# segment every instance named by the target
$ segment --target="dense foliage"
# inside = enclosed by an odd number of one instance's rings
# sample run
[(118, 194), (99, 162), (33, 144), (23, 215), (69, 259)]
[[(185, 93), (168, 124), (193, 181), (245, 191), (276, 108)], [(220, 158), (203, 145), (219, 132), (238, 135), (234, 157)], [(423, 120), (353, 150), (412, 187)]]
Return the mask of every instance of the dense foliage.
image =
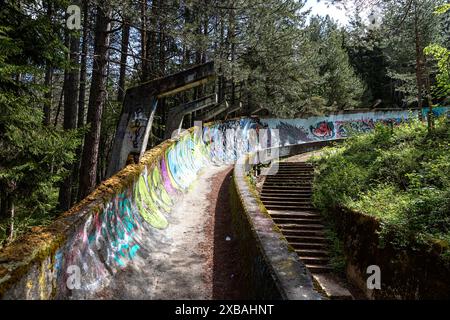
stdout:
[(325, 211), (342, 206), (379, 218), (381, 222), (381, 240), (388, 240), (397, 247), (406, 247), (436, 239), (450, 243), (450, 125), (447, 119), (443, 118), (438, 121), (435, 131), (429, 133), (425, 124), (418, 121), (413, 121), (394, 128), (378, 125), (374, 132), (351, 137), (341, 146), (326, 149), (321, 157), (316, 159), (318, 173), (314, 182), (314, 205)]
[[(6, 238), (13, 239), (33, 226), (47, 223), (54, 213), (54, 209), (57, 205), (59, 182), (70, 173), (64, 169), (64, 165), (74, 161), (76, 148), (79, 143), (79, 134), (76, 130), (64, 132), (61, 128), (51, 128), (43, 124), (43, 107), (47, 102), (44, 95), (49, 88), (33, 81), (44, 73), (41, 67), (50, 61), (55, 64), (63, 62), (63, 47), (49, 28), (48, 21), (44, 19), (37, 20), (24, 16), (16, 7), (10, 6), (9, 11), (3, 10), (0, 15), (1, 20), (16, 23), (21, 19), (21, 27), (12, 28), (0, 27), (0, 196), (0, 246)], [(49, 40), (54, 45), (51, 50), (48, 46)], [(55, 49), (61, 48), (60, 53)]]

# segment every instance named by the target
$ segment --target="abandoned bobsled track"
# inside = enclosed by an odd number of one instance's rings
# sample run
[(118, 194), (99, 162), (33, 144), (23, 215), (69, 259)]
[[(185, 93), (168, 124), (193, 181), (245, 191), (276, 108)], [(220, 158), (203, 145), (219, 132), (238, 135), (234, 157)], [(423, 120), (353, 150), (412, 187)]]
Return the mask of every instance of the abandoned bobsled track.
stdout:
[[(268, 130), (271, 141), (270, 154), (286, 157), (317, 150), (347, 136), (349, 130), (364, 132), (372, 129), (377, 122), (396, 124), (418, 115), (423, 110), (409, 111), (392, 110), (388, 111), (356, 112), (301, 119), (264, 119), (246, 118), (213, 123), (201, 128), (190, 129), (146, 152), (138, 164), (129, 165), (104, 182), (91, 194), (47, 228), (38, 229), (0, 251), (0, 296), (5, 299), (133, 299), (197, 299), (230, 298), (293, 299), (320, 299), (324, 298), (315, 285), (308, 265), (322, 260), (312, 256), (313, 251), (304, 252), (309, 260), (305, 262), (301, 260), (306, 238), (302, 235), (302, 248), (292, 250), (292, 231), (270, 216), (270, 210), (279, 210), (277, 199), (284, 199), (277, 176), (272, 177), (272, 189), (265, 188), (261, 202), (247, 176), (261, 155), (260, 140), (255, 146), (249, 146), (250, 139), (257, 131)], [(300, 199), (310, 194), (298, 194), (299, 198), (291, 203), (295, 207), (298, 203), (310, 207)], [(236, 136), (224, 138), (231, 129), (240, 133)], [(279, 176), (283, 180), (283, 173), (291, 174), (284, 167)], [(310, 229), (301, 232), (309, 234)]]
[[(144, 264), (138, 267), (131, 266), (118, 274), (108, 287), (95, 294), (94, 298), (109, 299), (187, 299), (240, 298), (238, 290), (232, 290), (240, 284), (238, 280), (240, 271), (234, 254), (236, 241), (231, 242), (231, 225), (229, 220), (225, 223), (220, 223), (226, 219), (229, 211), (229, 203), (223, 199), (217, 202), (222, 185), (227, 188), (230, 181), (230, 166), (217, 167), (206, 167), (199, 175), (200, 182), (194, 183), (188, 192), (174, 206), (168, 219), (170, 223), (165, 231), (165, 236), (157, 245), (157, 250), (151, 251), (145, 259)], [(226, 237), (230, 237), (228, 242)]]

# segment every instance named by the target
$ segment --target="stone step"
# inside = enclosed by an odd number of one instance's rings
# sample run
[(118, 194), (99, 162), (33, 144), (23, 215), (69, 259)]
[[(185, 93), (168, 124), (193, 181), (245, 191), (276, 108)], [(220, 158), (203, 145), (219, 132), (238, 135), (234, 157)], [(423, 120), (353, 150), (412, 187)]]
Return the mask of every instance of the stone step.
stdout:
[(293, 242), (288, 243), (295, 249), (305, 250), (308, 249), (320, 250), (324, 250), (326, 251), (328, 249), (328, 245), (325, 243), (307, 243)]
[(344, 300), (353, 300), (353, 297), (349, 290), (342, 285), (340, 280), (334, 275), (330, 273), (317, 273), (312, 275), (314, 280), (322, 290), (329, 299)]
[[(297, 193), (297, 197), (293, 197), (295, 196), (293, 194), (292, 197), (289, 197), (283, 198), (287, 201), (297, 199), (303, 200), (301, 199), (312, 201), (310, 200), (311, 198), (313, 196), (307, 193)], [(276, 198), (284, 197), (283, 193), (282, 192), (274, 193), (276, 192), (272, 192), (268, 194), (266, 193), (265, 193), (260, 197), (278, 197)]]
[(281, 230), (283, 235), (288, 236), (324, 236), (324, 231), (322, 230)]
[(295, 187), (300, 186), (311, 187), (312, 185), (310, 181), (304, 181), (300, 180), (296, 181), (288, 181), (285, 179), (281, 179), (279, 180), (273, 180), (265, 181), (264, 184), (266, 186), (270, 186), (274, 185), (279, 186), (293, 186)]
[(274, 166), (271, 167), (274, 169), (276, 169), (284, 171), (295, 171), (310, 172), (314, 172), (314, 168), (312, 167), (305, 167), (287, 166), (278, 166), (278, 168), (277, 168)]
[(289, 182), (285, 183), (271, 182), (265, 182), (263, 185), (263, 190), (268, 189), (288, 189), (306, 191), (312, 191), (312, 184), (308, 183), (295, 183)]
[(281, 194), (273, 195), (265, 195), (261, 196), (261, 200), (264, 202), (265, 201), (287, 201), (292, 200), (307, 201), (311, 201), (311, 196), (305, 196), (293, 194), (287, 194), (279, 193)]
[(301, 162), (278, 162), (278, 165), (283, 166), (289, 167), (291, 166), (308, 167), (313, 167), (313, 165), (309, 163)]
[(310, 184), (293, 184), (289, 185), (277, 183), (278, 184), (272, 183), (264, 183), (262, 191), (269, 190), (281, 191), (286, 192), (295, 191), (312, 192), (312, 185)]
[(272, 168), (274, 169), (278, 169), (278, 171), (289, 172), (293, 171), (302, 172), (314, 172), (314, 169), (309, 167), (292, 167), (280, 166), (277, 168), (273, 166)]
[(307, 182), (312, 182), (313, 178), (312, 176), (304, 175), (291, 175), (287, 176), (277, 175), (273, 175), (271, 176), (267, 176), (265, 182), (272, 181), (277, 181), (296, 182), (304, 182), (309, 181)]
[(318, 212), (314, 210), (310, 210), (298, 211), (288, 212), (281, 210), (269, 210), (269, 214), (274, 218), (274, 217), (278, 217), (282, 218), (287, 217), (293, 217), (309, 219), (316, 219), (320, 220), (322, 217)]
[(315, 175), (311, 172), (305, 172), (291, 171), (293, 172), (288, 171), (284, 171), (280, 170), (275, 174), (267, 175), (267, 178), (272, 177), (276, 177), (297, 178), (308, 177), (312, 177)]
[(310, 167), (305, 167), (287, 166), (279, 166), (278, 168), (276, 167), (272, 167), (274, 171), (275, 170), (286, 172), (290, 172), (294, 171), (299, 172), (306, 172), (310, 173), (314, 172), (314, 168)]
[[(271, 214), (272, 219), (278, 221), (285, 221), (282, 219), (288, 219), (293, 221), (304, 222), (304, 224), (322, 225), (322, 219), (321, 217), (311, 216), (305, 216), (301, 214), (300, 215), (296, 215), (293, 213), (291, 213), (286, 215), (278, 214)], [(293, 222), (296, 224), (302, 225), (302, 223)]]
[(285, 238), (286, 238), (288, 242), (303, 243), (319, 243), (326, 244), (328, 241), (325, 237), (321, 236), (300, 236), (286, 235)]
[(274, 217), (272, 216), (273, 219), (276, 224), (281, 224), (279, 225), (286, 224), (311, 224), (316, 225), (321, 223), (321, 220), (319, 219), (304, 218), (286, 217), (280, 217), (278, 216)]
[(305, 265), (312, 265), (323, 266), (328, 267), (329, 259), (328, 257), (306, 256), (299, 256), (302, 261)]
[(264, 182), (264, 187), (276, 186), (280, 186), (284, 187), (288, 186), (299, 187), (312, 187), (312, 184), (308, 181), (292, 181), (280, 180), (278, 181), (273, 180)]
[(290, 211), (297, 211), (310, 210), (315, 208), (312, 205), (304, 204), (291, 205), (277, 204), (267, 204), (267, 206), (264, 202), (266, 209), (271, 210)]
[(309, 168), (313, 168), (313, 165), (308, 163), (292, 163), (282, 162), (278, 162), (277, 164), (282, 167), (296, 167)]
[(301, 257), (303, 256), (314, 257), (328, 257), (329, 254), (327, 250), (313, 249), (295, 249), (296, 253)]
[(312, 170), (292, 169), (287, 170), (280, 168), (277, 169), (273, 168), (271, 172), (270, 170), (270, 174), (265, 174), (268, 176), (291, 176), (289, 177), (296, 176), (314, 176), (314, 171)]
[(309, 176), (313, 176), (314, 174), (314, 170), (296, 169), (289, 169), (277, 168), (279, 169), (273, 168), (269, 175), (267, 175), (268, 177), (273, 176), (283, 175), (288, 176), (292, 175), (305, 176), (303, 175)]
[(287, 192), (291, 193), (292, 192), (305, 193), (311, 195), (312, 193), (312, 188), (313, 187), (304, 185), (305, 186), (268, 186), (264, 185), (262, 191), (262, 193), (269, 192)]
[(296, 184), (303, 185), (311, 185), (311, 180), (309, 179), (297, 179), (278, 177), (274, 176), (270, 178), (266, 178), (266, 181), (264, 181), (264, 184), (280, 184), (278, 183), (287, 184), (293, 184), (298, 185)]
[(268, 189), (263, 189), (261, 193), (261, 196), (275, 196), (304, 197), (312, 197), (312, 191), (310, 190), (288, 190)]
[(312, 274), (319, 274), (328, 273), (333, 271), (332, 267), (324, 265), (306, 264), (305, 264), (306, 266)]
[(299, 189), (301, 190), (283, 189), (284, 188), (277, 189), (273, 188), (275, 189), (265, 189), (261, 192), (261, 196), (281, 196), (286, 195), (288, 194), (293, 196), (296, 195), (299, 197), (312, 197), (312, 192), (311, 190)]
[(282, 205), (284, 204), (286, 206), (298, 206), (296, 205), (312, 207), (311, 202), (310, 200), (303, 200), (289, 199), (273, 200), (269, 200), (265, 199), (267, 200), (262, 200), (264, 204), (267, 208), (268, 205)]
[[(265, 191), (261, 197), (264, 197), (269, 196), (274, 197), (283, 197), (285, 193), (283, 195), (283, 191), (276, 191), (278, 192), (271, 191), (268, 195)], [(298, 199), (299, 198), (311, 198), (312, 196), (310, 192), (299, 192), (301, 193), (296, 193)], [(296, 199), (291, 197), (287, 199)], [(290, 192), (289, 194), (291, 194)]]
[(321, 224), (280, 224), (279, 227), (281, 231), (303, 230), (307, 231), (310, 230), (317, 230), (319, 231), (324, 230), (324, 226)]

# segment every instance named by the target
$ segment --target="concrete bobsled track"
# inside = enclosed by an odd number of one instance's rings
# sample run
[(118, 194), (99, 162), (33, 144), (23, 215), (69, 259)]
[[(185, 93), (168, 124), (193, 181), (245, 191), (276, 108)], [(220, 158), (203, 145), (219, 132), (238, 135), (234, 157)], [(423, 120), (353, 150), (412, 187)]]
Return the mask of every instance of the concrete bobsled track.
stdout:
[[(361, 132), (371, 130), (377, 122), (397, 124), (426, 111), (396, 111), (361, 112), (340, 114), (306, 119), (260, 119), (246, 118), (207, 125), (203, 128), (193, 128), (147, 152), (139, 164), (128, 166), (103, 183), (89, 196), (63, 215), (49, 227), (39, 229), (0, 251), (0, 296), (5, 299), (61, 299), (124, 298), (158, 299), (163, 298), (210, 298), (204, 287), (198, 285), (202, 266), (200, 262), (196, 267), (197, 249), (195, 245), (178, 246), (184, 239), (181, 232), (197, 232), (201, 236), (201, 229), (196, 229), (194, 225), (204, 223), (194, 208), (190, 211), (190, 203), (206, 201), (205, 197), (192, 195), (207, 192), (207, 185), (201, 187), (202, 181), (224, 169), (219, 166), (230, 165), (244, 154), (267, 148), (347, 137), (348, 130)], [(176, 270), (176, 264), (184, 263), (191, 258), (192, 280), (187, 279), (181, 286), (170, 279)], [(191, 295), (171, 295), (176, 286), (176, 290), (190, 292)], [(449, 108), (435, 108), (437, 114), (446, 112)], [(193, 241), (197, 236), (192, 234), (185, 237), (186, 241)], [(171, 241), (178, 241), (176, 246), (171, 247)]]

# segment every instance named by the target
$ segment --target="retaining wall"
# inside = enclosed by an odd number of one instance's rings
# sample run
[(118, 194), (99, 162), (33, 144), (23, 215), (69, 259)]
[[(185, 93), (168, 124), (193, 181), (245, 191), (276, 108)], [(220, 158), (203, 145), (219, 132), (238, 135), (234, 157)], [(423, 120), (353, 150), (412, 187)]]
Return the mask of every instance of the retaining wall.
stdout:
[[(333, 215), (338, 233), (343, 242), (347, 263), (347, 278), (364, 292), (369, 299), (450, 299), (450, 265), (445, 263), (439, 255), (445, 250), (442, 243), (436, 242), (432, 246), (421, 245), (414, 250), (410, 248), (404, 250), (396, 249), (387, 243), (385, 247), (379, 247), (379, 237), (380, 223), (376, 218), (343, 208), (334, 210)], [(381, 290), (369, 290), (366, 283), (368, 276), (367, 267), (371, 265), (376, 265), (380, 267), (381, 275)]]

